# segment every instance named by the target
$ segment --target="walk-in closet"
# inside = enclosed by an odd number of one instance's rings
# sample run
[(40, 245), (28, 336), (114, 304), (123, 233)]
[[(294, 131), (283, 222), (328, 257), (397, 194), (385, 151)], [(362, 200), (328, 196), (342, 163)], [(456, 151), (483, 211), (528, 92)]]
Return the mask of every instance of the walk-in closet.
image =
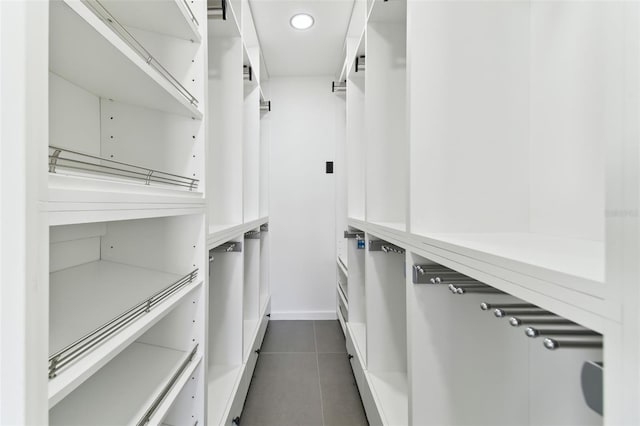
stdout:
[(523, 0), (35, 0), (0, 3), (0, 425), (327, 426), (516, 426), (630, 426), (640, 424), (640, 7), (639, 1)]

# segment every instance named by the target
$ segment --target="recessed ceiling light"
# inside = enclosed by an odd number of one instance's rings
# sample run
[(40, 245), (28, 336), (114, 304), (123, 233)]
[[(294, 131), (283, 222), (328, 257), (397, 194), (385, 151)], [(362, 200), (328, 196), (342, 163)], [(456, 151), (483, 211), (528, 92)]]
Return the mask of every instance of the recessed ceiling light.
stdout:
[(314, 24), (314, 20), (312, 16), (308, 14), (304, 13), (300, 13), (293, 16), (290, 21), (290, 25), (294, 28), (300, 30), (305, 30), (310, 28)]

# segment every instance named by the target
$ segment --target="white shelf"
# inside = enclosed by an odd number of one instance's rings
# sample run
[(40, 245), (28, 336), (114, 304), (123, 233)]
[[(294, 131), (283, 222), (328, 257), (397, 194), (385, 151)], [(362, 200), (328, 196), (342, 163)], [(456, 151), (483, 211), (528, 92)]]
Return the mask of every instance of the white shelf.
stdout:
[(502, 234), (431, 234), (425, 237), (425, 243), (501, 266), (505, 268), (523, 272), (596, 297), (604, 298), (605, 262), (605, 252), (604, 243), (600, 242), (523, 233), (506, 233)]
[(268, 215), (261, 218), (241, 224), (233, 225), (210, 226), (207, 238), (207, 244), (209, 250), (221, 244), (239, 236), (250, 230), (256, 229), (269, 221)]
[(382, 415), (384, 424), (387, 425), (408, 425), (408, 385), (406, 373), (387, 372), (375, 373), (368, 371), (367, 374), (374, 398)]
[[(141, 343), (133, 343), (117, 357), (88, 380), (75, 392), (69, 395), (49, 412), (49, 421), (51, 425), (71, 426), (100, 425), (117, 425), (134, 424), (139, 421), (152, 402), (156, 399), (189, 354), (185, 352)], [(197, 365), (200, 356), (191, 362)]]
[(49, 352), (54, 353), (106, 323), (118, 315), (183, 277), (183, 275), (174, 274), (107, 261), (101, 260), (55, 272), (50, 274), (50, 321)]
[(103, 0), (102, 2), (112, 15), (121, 23), (125, 25), (149, 31), (163, 34), (187, 40), (199, 42), (201, 38), (197, 24), (193, 20), (187, 6), (186, 2), (179, 0), (164, 0), (144, 1), (124, 2), (120, 0)]
[[(182, 276), (106, 261), (96, 261), (50, 274), (50, 355), (72, 343), (111, 320), (115, 317), (181, 278)], [(163, 318), (202, 282), (196, 278), (194, 282), (187, 284), (151, 310), (60, 371), (55, 378), (49, 380), (48, 387), (49, 407), (53, 407), (67, 395), (108, 362), (128, 345)]]
[(235, 366), (219, 365), (214, 365), (209, 367), (208, 394), (208, 416), (210, 424), (217, 425), (221, 425), (224, 421), (233, 401), (233, 397), (237, 390), (242, 371), (243, 371), (242, 365)]
[(195, 118), (202, 119), (203, 115), (197, 107), (193, 105), (166, 79), (143, 59), (80, 1), (70, 0), (62, 2), (52, 2), (50, 6), (51, 22), (50, 35), (50, 71), (98, 96), (140, 106)]

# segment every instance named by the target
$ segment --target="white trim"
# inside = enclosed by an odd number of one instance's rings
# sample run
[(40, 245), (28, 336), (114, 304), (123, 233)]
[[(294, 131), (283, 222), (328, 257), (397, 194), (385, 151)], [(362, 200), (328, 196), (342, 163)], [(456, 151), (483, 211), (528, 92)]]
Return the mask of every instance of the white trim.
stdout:
[(272, 311), (270, 319), (273, 320), (337, 320), (337, 314), (335, 310), (333, 311), (283, 311), (279, 312), (275, 311)]

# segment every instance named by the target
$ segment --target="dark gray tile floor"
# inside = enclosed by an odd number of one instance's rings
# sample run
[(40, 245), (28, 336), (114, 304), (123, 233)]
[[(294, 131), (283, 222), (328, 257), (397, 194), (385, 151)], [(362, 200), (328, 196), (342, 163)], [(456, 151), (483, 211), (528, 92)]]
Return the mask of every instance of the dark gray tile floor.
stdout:
[(368, 424), (347, 356), (344, 337), (338, 321), (270, 321), (261, 350), (241, 418), (241, 426), (359, 426)]

